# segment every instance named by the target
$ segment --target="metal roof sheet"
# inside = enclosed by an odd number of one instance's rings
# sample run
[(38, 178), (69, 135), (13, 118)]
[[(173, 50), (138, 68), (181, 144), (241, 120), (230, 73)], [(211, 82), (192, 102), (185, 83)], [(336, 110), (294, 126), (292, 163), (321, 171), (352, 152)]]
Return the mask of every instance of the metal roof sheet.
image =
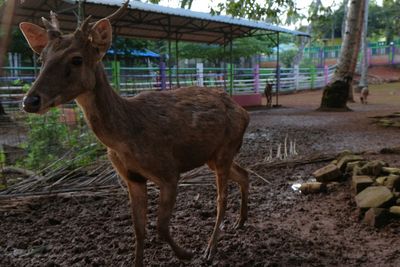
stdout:
[[(296, 35), (309, 36), (306, 33), (292, 30), (263, 22), (225, 16), (214, 16), (207, 13), (199, 12), (178, 8), (173, 8), (131, 0), (129, 10), (113, 24), (115, 33), (122, 36), (152, 39), (169, 39), (186, 41), (223, 44), (235, 38), (249, 36), (261, 30), (264, 31), (286, 33)], [(16, 9), (13, 23), (16, 25), (23, 21), (29, 21), (40, 24), (40, 16), (48, 17), (51, 9), (59, 14), (60, 25), (63, 31), (73, 31), (76, 27), (76, 15), (77, 1), (69, 0), (25, 0), (19, 2)], [(110, 14), (125, 1), (119, 0), (86, 0), (84, 3), (84, 10), (86, 15), (92, 15), (94, 19), (99, 19)]]

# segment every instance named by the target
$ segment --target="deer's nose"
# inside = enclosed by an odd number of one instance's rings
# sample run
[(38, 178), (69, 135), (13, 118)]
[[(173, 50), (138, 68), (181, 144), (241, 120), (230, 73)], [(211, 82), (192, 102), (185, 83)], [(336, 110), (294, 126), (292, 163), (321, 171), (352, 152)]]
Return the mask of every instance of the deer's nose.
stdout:
[(36, 95), (32, 95), (28, 96), (25, 96), (23, 99), (23, 109), (27, 112), (34, 113), (38, 111), (39, 111), (41, 104), (41, 100), (40, 96)]

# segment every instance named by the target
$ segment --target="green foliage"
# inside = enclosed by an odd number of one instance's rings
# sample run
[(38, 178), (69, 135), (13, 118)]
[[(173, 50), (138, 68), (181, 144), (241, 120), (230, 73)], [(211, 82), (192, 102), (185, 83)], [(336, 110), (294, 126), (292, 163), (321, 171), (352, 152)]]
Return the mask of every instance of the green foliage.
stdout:
[(24, 93), (28, 92), (31, 87), (31, 84), (27, 83), (22, 86), (22, 90)]
[[(388, 43), (397, 36), (400, 31), (400, 22), (397, 18), (400, 13), (400, 0), (384, 0), (382, 6), (379, 6), (375, 0), (371, 0), (369, 3), (368, 30), (368, 36), (370, 40), (378, 40), (384, 36)], [(314, 39), (319, 39), (319, 40), (331, 38), (341, 38), (342, 23), (345, 19), (344, 14), (344, 6), (342, 2), (338, 9), (334, 10), (328, 7), (322, 8), (318, 10), (313, 9), (313, 5), (310, 5), (308, 21), (313, 23), (313, 35)]]
[(23, 84), (23, 81), (20, 79), (15, 80), (11, 81), (11, 85), (14, 86), (19, 86)]
[[(39, 170), (51, 164), (56, 168), (65, 165), (67, 160), (71, 167), (85, 166), (94, 161), (98, 156), (101, 147), (92, 133), (87, 129), (86, 124), (80, 123), (73, 130), (65, 123), (61, 121), (61, 111), (58, 109), (52, 109), (44, 116), (30, 115), (26, 118), (30, 129), (28, 133), (27, 140), (23, 145), (27, 152), (27, 157), (20, 164), (29, 169)], [(56, 161), (68, 152), (71, 153), (65, 159), (57, 162)]]
[(0, 146), (0, 167), (4, 165), (5, 163), (5, 154), (2, 148)]
[[(180, 50), (179, 58), (193, 58), (204, 59), (215, 64), (219, 62), (224, 59), (228, 59), (230, 55), (229, 54), (229, 48), (225, 48), (225, 55), (223, 46), (192, 43), (183, 43), (179, 44)], [(259, 36), (255, 37), (242, 38), (234, 40), (232, 49), (233, 55), (233, 59), (237, 61), (241, 57), (250, 57), (254, 55), (261, 54), (271, 54), (271, 49), (274, 45), (268, 37), (264, 36)]]
[(289, 50), (285, 51), (281, 54), (280, 58), (281, 64), (282, 62), (284, 66), (289, 68), (292, 67), (294, 59), (298, 52), (299, 51), (292, 49), (294, 50)]
[(312, 59), (313, 58), (303, 58), (303, 60), (301, 62), (299, 67), (302, 68), (310, 68), (315, 67), (315, 65)]
[[(262, 1), (252, 0), (227, 0), (222, 3), (219, 3), (215, 9), (211, 9), (211, 13), (218, 15), (224, 12), (227, 14), (232, 15), (236, 17), (243, 17), (256, 20), (263, 20), (275, 23), (283, 23), (290, 24), (295, 22), (302, 17), (298, 12), (296, 5), (296, 1), (290, 0), (266, 0)], [(281, 17), (285, 17), (284, 21), (282, 21)]]
[(40, 169), (55, 161), (65, 150), (64, 146), (64, 142), (68, 135), (67, 125), (59, 123), (60, 111), (57, 109), (53, 109), (45, 116), (29, 115), (27, 119), (30, 130), (28, 134), (28, 140), (25, 146), (28, 154), (23, 164), (30, 169)]

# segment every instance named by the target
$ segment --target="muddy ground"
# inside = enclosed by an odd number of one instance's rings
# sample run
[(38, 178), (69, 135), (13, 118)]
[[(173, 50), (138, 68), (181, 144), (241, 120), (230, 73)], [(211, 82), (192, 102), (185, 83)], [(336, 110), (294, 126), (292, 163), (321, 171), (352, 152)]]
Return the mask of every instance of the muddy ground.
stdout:
[[(169, 247), (156, 238), (155, 217), (158, 191), (152, 187), (149, 191), (149, 219), (145, 249), (145, 265), (150, 266), (372, 266), (400, 266), (400, 221), (393, 221), (380, 229), (374, 229), (360, 223), (348, 181), (329, 188), (328, 192), (312, 195), (304, 195), (291, 189), (291, 185), (300, 180), (307, 180), (312, 172), (327, 163), (315, 163), (275, 167), (262, 162), (269, 156), (270, 146), (274, 149), (287, 138), (296, 142), (298, 155), (289, 160), (312, 157), (317, 154), (332, 154), (348, 149), (358, 152), (365, 151), (375, 152), (384, 147), (400, 146), (400, 128), (382, 128), (372, 123), (371, 116), (384, 115), (400, 110), (400, 84), (390, 84), (382, 86), (372, 86), (368, 105), (350, 104), (354, 112), (336, 113), (326, 113), (316, 112), (321, 96), (320, 91), (283, 96), (278, 99), (282, 107), (268, 110), (262, 109), (251, 111), (251, 120), (238, 161), (243, 165), (265, 178), (267, 182), (255, 175), (251, 175), (249, 219), (244, 229), (235, 231), (232, 227), (239, 210), (239, 193), (235, 185), (230, 185), (228, 209), (217, 253), (212, 263), (205, 263), (201, 257), (213, 227), (216, 211), (216, 187), (207, 183), (180, 187), (171, 229), (179, 243), (195, 252), (193, 261), (181, 262), (174, 256)], [(35, 198), (13, 209), (0, 209), (0, 266), (130, 266), (133, 260), (134, 240), (127, 195), (121, 188), (93, 195)], [(369, 153), (367, 157), (384, 159), (392, 166), (400, 166), (400, 156)]]

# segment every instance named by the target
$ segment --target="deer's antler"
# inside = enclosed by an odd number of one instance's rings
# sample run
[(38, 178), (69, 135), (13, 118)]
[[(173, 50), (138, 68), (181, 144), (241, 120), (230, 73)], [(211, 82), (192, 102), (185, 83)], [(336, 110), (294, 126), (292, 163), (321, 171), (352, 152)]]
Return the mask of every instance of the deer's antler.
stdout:
[(62, 34), (59, 27), (59, 22), (57, 18), (57, 14), (55, 12), (51, 11), (50, 12), (50, 17), (51, 21), (48, 21), (46, 18), (42, 17), (42, 21), (49, 35), (50, 39), (53, 39), (58, 37)]
[[(127, 0), (120, 8), (113, 13), (106, 17), (104, 18), (107, 19), (112, 23), (123, 15), (123, 13), (127, 10), (128, 6), (130, 0)], [(92, 26), (97, 22), (92, 22), (88, 25)]]
[[(78, 29), (76, 30), (76, 34), (83, 34), (83, 36), (88, 36), (90, 33), (91, 28), (95, 25), (96, 22), (90, 22), (92, 16), (88, 16), (82, 23)], [(106, 17), (104, 18), (107, 19), (111, 22), (109, 23), (111, 23), (117, 19), (122, 16), (123, 13), (127, 10), (129, 2), (129, 0), (127, 0), (120, 8), (113, 13)]]
[(110, 22), (111, 23), (122, 16), (125, 11), (127, 10), (128, 6), (130, 0), (127, 0), (120, 8), (113, 13), (106, 17)]

